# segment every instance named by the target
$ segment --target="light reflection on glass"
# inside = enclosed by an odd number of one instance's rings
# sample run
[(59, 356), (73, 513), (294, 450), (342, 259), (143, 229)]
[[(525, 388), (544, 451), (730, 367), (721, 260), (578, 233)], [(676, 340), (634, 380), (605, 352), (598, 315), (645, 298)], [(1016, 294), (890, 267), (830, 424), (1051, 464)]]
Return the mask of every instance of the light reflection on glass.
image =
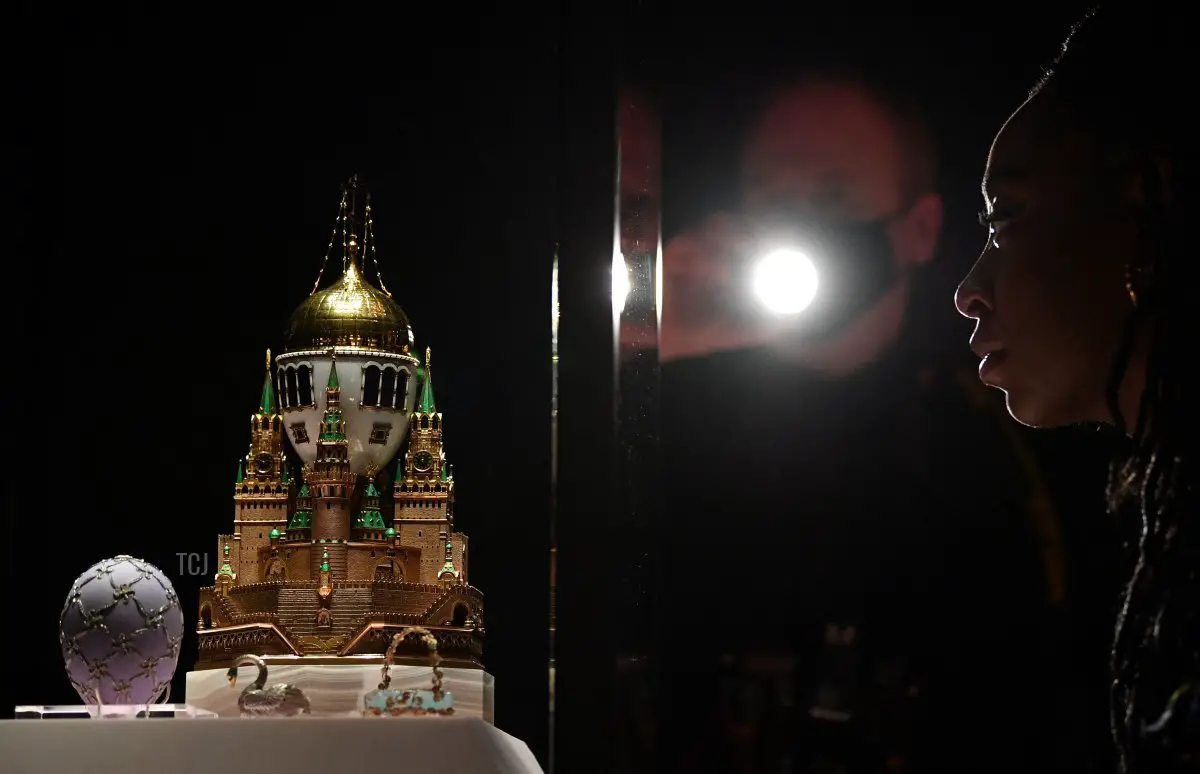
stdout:
[(555, 527), (557, 516), (558, 468), (558, 339), (560, 314), (559, 295), (559, 261), (557, 250), (552, 263), (551, 286), (551, 406), (550, 429), (550, 489), (551, 505), (549, 573), (549, 605), (548, 694), (549, 698), (548, 715), (548, 774), (554, 774), (556, 658), (556, 578), (557, 540)]
[(629, 267), (620, 251), (616, 250), (613, 255), (612, 274), (612, 299), (614, 314), (619, 317), (624, 311), (631, 288), (631, 284)]
[(619, 705), (618, 720), (617, 770), (631, 774), (654, 771), (660, 732), (655, 717), (659, 662), (657, 650), (660, 615), (656, 611), (659, 562), (657, 556), (661, 490), (658, 477), (659, 358), (658, 353), (661, 288), (660, 227), (660, 131), (658, 111), (648, 93), (627, 87), (619, 94), (617, 236), (613, 261), (613, 296), (617, 367), (616, 419), (617, 461), (614, 524), (624, 546), (619, 560), (617, 620), (622, 622), (617, 669)]

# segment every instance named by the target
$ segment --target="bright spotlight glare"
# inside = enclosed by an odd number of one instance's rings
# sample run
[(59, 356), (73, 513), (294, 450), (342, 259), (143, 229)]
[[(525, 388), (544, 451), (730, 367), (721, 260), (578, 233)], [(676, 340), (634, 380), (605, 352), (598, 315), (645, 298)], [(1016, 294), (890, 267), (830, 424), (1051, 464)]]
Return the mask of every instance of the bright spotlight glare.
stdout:
[(631, 287), (629, 269), (620, 251), (615, 251), (613, 256), (612, 275), (612, 302), (615, 313), (619, 315), (623, 312)]
[(772, 252), (760, 259), (754, 269), (753, 283), (754, 291), (761, 303), (769, 310), (777, 314), (796, 314), (802, 312), (812, 303), (818, 289), (818, 279), (815, 266), (803, 252), (791, 249), (781, 249)]

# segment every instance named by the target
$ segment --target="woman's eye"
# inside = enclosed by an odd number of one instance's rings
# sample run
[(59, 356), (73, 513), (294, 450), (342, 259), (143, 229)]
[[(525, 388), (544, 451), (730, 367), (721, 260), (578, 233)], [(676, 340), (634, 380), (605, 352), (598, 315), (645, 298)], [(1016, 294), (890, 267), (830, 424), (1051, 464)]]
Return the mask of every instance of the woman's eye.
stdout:
[(991, 221), (989, 228), (989, 239), (995, 247), (999, 247), (998, 239), (1000, 234), (1012, 220), (1005, 218), (998, 218)]
[(997, 211), (989, 212), (979, 213), (979, 222), (983, 225), (988, 228), (988, 239), (990, 244), (995, 247), (999, 248), (998, 238), (1000, 234), (1013, 220), (1005, 213)]

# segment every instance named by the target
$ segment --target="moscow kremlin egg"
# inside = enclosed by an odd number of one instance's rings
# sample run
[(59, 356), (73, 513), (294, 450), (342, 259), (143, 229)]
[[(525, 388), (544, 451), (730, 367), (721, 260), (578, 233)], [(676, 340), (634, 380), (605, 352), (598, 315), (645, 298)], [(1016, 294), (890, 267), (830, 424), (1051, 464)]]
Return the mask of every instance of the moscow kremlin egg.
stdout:
[(75, 580), (60, 616), (60, 643), (69, 679), (85, 704), (132, 705), (155, 702), (167, 692), (177, 664), (184, 631), (183, 617), (176, 593), (170, 581), (157, 567), (125, 554), (95, 564)]

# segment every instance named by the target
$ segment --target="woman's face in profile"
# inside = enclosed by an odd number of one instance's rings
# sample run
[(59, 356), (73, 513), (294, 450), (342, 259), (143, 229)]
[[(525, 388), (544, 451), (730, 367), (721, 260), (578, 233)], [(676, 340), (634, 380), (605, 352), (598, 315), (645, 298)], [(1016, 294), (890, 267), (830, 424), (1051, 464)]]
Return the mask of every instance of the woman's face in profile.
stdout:
[(1086, 128), (1066, 121), (1066, 112), (1056, 105), (1052, 82), (1010, 116), (992, 144), (982, 185), (984, 204), (980, 217), (989, 230), (987, 244), (955, 295), (959, 312), (977, 321), (970, 346), (981, 359), (980, 379), (1005, 392), (1010, 415), (1023, 424), (1042, 427), (1111, 420), (1105, 391), (1131, 303), (1125, 285), (1125, 268), (1138, 248), (1137, 215), (1113, 167), (1104, 164)]

